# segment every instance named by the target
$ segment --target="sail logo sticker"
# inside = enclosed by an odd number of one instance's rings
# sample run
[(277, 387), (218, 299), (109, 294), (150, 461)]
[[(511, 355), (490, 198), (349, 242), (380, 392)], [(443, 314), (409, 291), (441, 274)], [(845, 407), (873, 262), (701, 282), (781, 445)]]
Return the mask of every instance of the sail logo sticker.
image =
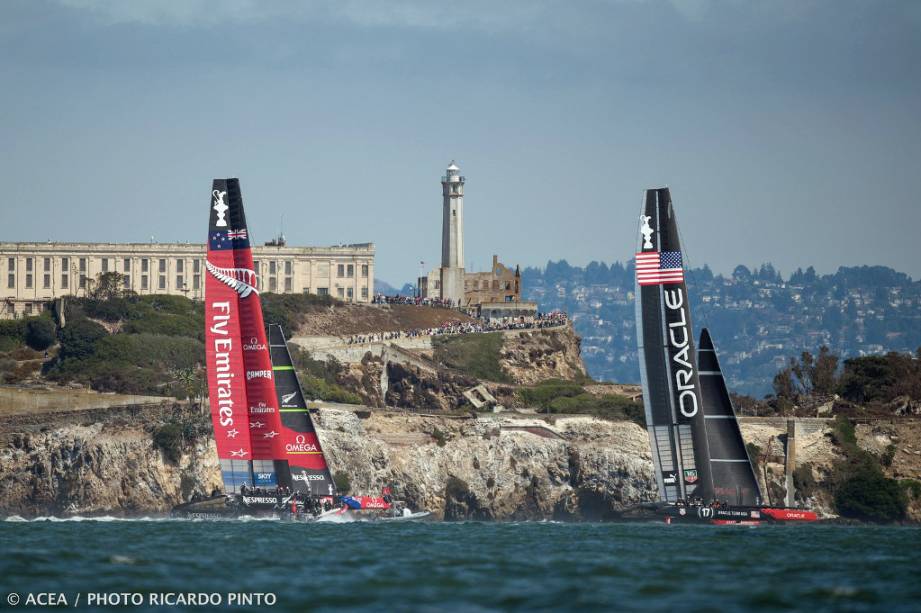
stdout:
[(228, 192), (225, 191), (213, 190), (214, 203), (212, 208), (214, 209), (217, 215), (217, 219), (215, 225), (219, 227), (227, 227), (227, 222), (225, 218), (225, 214), (229, 207), (224, 202), (224, 198)]
[(251, 381), (253, 379), (262, 378), (272, 380), (272, 370), (255, 370), (253, 371), (247, 371), (246, 373), (247, 381)]
[(210, 274), (222, 283), (230, 287), (239, 294), (240, 298), (245, 298), (253, 293), (258, 294), (256, 287), (257, 275), (252, 269), (244, 268), (226, 268), (214, 266), (210, 261), (206, 260), (206, 267)]
[(291, 403), (297, 395), (297, 391), (281, 396), (281, 404), (283, 408), (299, 408), (297, 403)]
[(671, 359), (678, 368), (674, 370), (675, 383), (678, 393), (678, 407), (681, 414), (686, 418), (693, 418), (699, 412), (699, 406), (694, 379), (694, 368), (691, 362), (690, 347), (690, 339), (687, 320), (685, 313), (683, 291), (679, 288), (664, 291), (664, 302), (669, 310), (676, 311), (680, 319), (668, 323), (668, 338), (670, 346), (674, 351)]
[(290, 443), (286, 444), (286, 451), (292, 453), (314, 453), (318, 452), (316, 445), (308, 442), (303, 434), (296, 435), (295, 443)]
[(643, 249), (653, 249), (653, 244), (651, 238), (654, 232), (649, 223), (651, 216), (641, 215), (640, 219), (642, 226), (640, 231), (644, 238)]
[(243, 343), (243, 351), (260, 351), (266, 349), (266, 345), (258, 342), (260, 341), (255, 337), (251, 337), (248, 343)]
[(677, 475), (674, 473), (663, 473), (663, 483), (668, 485), (675, 484), (677, 480)]
[(249, 409), (250, 414), (273, 414), (275, 411), (275, 407), (271, 407), (267, 406), (265, 402), (261, 402), (256, 406), (251, 406)]
[(688, 469), (684, 471), (684, 479), (687, 484), (693, 484), (697, 482), (699, 477), (698, 476), (698, 471), (695, 469)]
[(301, 481), (305, 482), (314, 481), (322, 481), (325, 479), (323, 475), (319, 474), (301, 473), (292, 475), (292, 481)]

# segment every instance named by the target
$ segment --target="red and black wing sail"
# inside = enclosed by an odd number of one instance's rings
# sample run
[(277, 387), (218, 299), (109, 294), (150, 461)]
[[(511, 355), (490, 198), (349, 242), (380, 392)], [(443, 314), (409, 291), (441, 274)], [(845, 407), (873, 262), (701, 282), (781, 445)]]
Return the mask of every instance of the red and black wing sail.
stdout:
[[(213, 371), (220, 378), (221, 363), (211, 360), (220, 347), (232, 347), (232, 363), (233, 399), (222, 399), (220, 388), (209, 388), (219, 453), (227, 491), (238, 491), (240, 483), (269, 487), (280, 484), (279, 475), (287, 472), (283, 462), (276, 461), (283, 455), (281, 419), (275, 394), (274, 378), (264, 325), (261, 303), (239, 180), (232, 178), (213, 181), (208, 247), (206, 291), (206, 318), (219, 317), (224, 310), (232, 313), (226, 331), (208, 332), (209, 353), (208, 357), (209, 385)], [(230, 451), (230, 459), (222, 453), (222, 437), (232, 435), (235, 440), (246, 441), (246, 447)], [(232, 413), (235, 425), (233, 431), (226, 432), (220, 428), (228, 413)]]
[(286, 460), (293, 489), (303, 492), (308, 492), (316, 496), (335, 496), (335, 486), (301, 388), (282, 328), (277, 324), (270, 324), (269, 329), (269, 337), (271, 356), (275, 378), (275, 390), (281, 415), (283, 453), (280, 457)]
[(636, 255), (636, 315), (638, 348), (646, 416), (660, 496), (665, 502), (696, 495), (708, 500), (713, 496), (696, 356), (680, 240), (669, 188), (646, 190), (639, 228), (639, 245)]
[(240, 273), (236, 264), (233, 239), (228, 238), (228, 231), (242, 222), (242, 205), (229, 198), (228, 180), (215, 180), (209, 202), (210, 215), (208, 245), (206, 261), (205, 311), (206, 362), (209, 392), (209, 399), (215, 438), (225, 489), (229, 492), (238, 492), (241, 484), (251, 485), (251, 461), (254, 456), (251, 441), (243, 350), (240, 331), (240, 301), (242, 295), (248, 295), (249, 282), (255, 283)]

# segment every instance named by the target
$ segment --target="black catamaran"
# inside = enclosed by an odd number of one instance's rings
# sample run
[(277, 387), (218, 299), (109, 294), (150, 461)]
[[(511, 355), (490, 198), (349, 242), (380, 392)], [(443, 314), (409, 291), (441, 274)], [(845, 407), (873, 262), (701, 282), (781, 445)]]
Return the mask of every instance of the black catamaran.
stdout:
[(683, 259), (677, 224), (668, 187), (647, 190), (640, 220), (639, 245), (636, 255), (636, 311), (637, 335), (645, 411), (661, 505), (654, 508), (668, 520), (704, 521), (714, 523), (756, 523), (766, 521), (816, 520), (812, 511), (766, 507), (761, 505), (761, 495), (708, 330), (703, 329), (699, 347), (695, 350)]

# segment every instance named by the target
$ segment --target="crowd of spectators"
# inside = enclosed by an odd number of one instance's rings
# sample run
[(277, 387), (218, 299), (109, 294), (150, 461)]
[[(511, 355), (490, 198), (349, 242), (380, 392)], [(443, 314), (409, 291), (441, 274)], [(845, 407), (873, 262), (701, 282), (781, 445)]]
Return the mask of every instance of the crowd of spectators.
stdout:
[(487, 322), (446, 322), (438, 327), (414, 329), (406, 331), (398, 331), (353, 335), (346, 340), (349, 345), (385, 341), (394, 339), (455, 334), (482, 333), (509, 330), (539, 329), (560, 326), (566, 324), (568, 320), (567, 315), (559, 310), (548, 313), (540, 313), (532, 317), (508, 318), (501, 320), (494, 320)]
[(456, 306), (453, 301), (449, 299), (433, 298), (424, 298), (413, 296), (405, 296), (401, 295), (387, 296), (383, 294), (376, 294), (371, 302), (374, 304), (399, 304), (421, 306), (427, 306), (439, 308), (452, 308)]

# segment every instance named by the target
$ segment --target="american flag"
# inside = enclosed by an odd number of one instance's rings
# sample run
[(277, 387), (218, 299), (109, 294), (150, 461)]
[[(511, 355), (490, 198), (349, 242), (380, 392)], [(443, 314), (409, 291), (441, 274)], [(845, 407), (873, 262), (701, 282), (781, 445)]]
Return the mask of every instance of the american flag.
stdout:
[(679, 283), (684, 282), (681, 251), (666, 251), (660, 252), (652, 251), (636, 253), (636, 276), (639, 286), (652, 285), (657, 285), (669, 283)]

